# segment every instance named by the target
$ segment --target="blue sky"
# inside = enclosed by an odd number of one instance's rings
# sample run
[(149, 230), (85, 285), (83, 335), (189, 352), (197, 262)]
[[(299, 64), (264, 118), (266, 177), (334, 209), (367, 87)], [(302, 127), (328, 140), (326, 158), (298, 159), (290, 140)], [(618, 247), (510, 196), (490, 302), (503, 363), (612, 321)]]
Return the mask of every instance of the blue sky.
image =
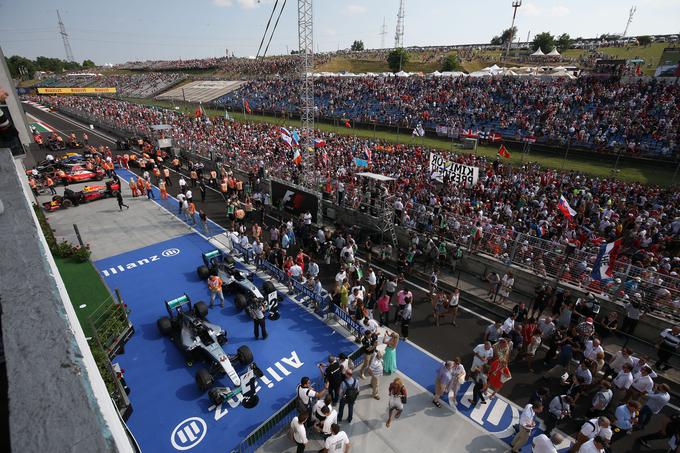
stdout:
[[(6, 55), (64, 57), (63, 45), (57, 31), (56, 7), (60, 9), (76, 60), (89, 58), (100, 64), (142, 59), (167, 59), (216, 56), (223, 56), (227, 48), (238, 56), (255, 55), (267, 20), (275, 0), (115, 0), (0, 0), (0, 42)], [(630, 7), (635, 3), (637, 10), (628, 35), (680, 33), (680, 0), (524, 0), (516, 21), (521, 38), (544, 31), (587, 37), (623, 31)], [(491, 37), (510, 25), (512, 11), (511, 0), (406, 0), (404, 45), (432, 45), (488, 42)], [(399, 0), (314, 0), (315, 49), (325, 51), (346, 48), (356, 39), (361, 39), (370, 48), (380, 47), (381, 38), (379, 34), (384, 18), (387, 26), (385, 41), (388, 47), (393, 44)], [(297, 0), (288, 0), (268, 54), (280, 54), (297, 47)]]

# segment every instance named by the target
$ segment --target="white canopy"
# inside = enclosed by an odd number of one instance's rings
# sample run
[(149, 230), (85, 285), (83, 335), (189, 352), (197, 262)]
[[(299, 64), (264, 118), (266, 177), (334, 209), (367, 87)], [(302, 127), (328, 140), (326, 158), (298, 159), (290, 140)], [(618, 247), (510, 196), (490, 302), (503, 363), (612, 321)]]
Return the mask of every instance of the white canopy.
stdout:
[(460, 71), (445, 71), (440, 74), (440, 76), (445, 77), (460, 77), (465, 75), (465, 73)]
[(551, 52), (546, 55), (548, 56), (560, 56), (560, 54), (555, 47)]
[(398, 77), (409, 77), (410, 75), (410, 74), (403, 71), (400, 71), (395, 74)]
[(542, 51), (540, 47), (535, 51), (535, 52), (530, 55), (533, 56), (543, 56), (545, 55)]

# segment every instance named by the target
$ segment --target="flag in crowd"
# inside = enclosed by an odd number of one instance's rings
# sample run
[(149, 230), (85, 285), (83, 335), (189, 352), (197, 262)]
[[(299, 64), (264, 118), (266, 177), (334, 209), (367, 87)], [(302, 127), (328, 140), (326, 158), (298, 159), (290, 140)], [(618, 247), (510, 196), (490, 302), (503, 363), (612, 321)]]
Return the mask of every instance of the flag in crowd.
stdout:
[(354, 160), (355, 165), (358, 167), (367, 167), (369, 166), (369, 162), (367, 160), (359, 158), (360, 157), (355, 157)]
[(252, 111), (248, 101), (245, 98), (243, 101), (244, 110), (247, 114), (251, 114)]
[(576, 214), (577, 214), (575, 210), (573, 210), (566, 199), (562, 194), (560, 198), (558, 205), (558, 209), (563, 213), (565, 217), (571, 221)]
[(498, 155), (504, 158), (510, 158), (511, 156), (511, 154), (507, 149), (504, 144), (501, 144), (501, 145), (498, 151)]
[(286, 143), (287, 143), (289, 147), (293, 147), (298, 146), (299, 141), (297, 140), (296, 139), (294, 133), (291, 133), (287, 128), (283, 127), (280, 128), (281, 136), (282, 140)]
[(499, 133), (493, 132), (482, 131), (478, 131), (476, 134), (480, 139), (490, 141), (492, 142), (499, 141), (503, 138), (502, 137)]
[(314, 139), (314, 147), (316, 148), (320, 148), (326, 146), (326, 141), (322, 139)]
[(204, 112), (200, 103), (195, 110), (194, 113), (195, 118), (199, 118), (203, 116), (204, 114)]
[(352, 127), (349, 119), (345, 119), (344, 121), (344, 125), (346, 128), (350, 128)]
[(467, 138), (479, 138), (479, 131), (474, 131), (471, 129), (463, 129), (461, 135), (462, 137)]
[(621, 248), (621, 238), (613, 242), (600, 245), (598, 254), (595, 261), (591, 275), (592, 278), (599, 281), (606, 280), (613, 278), (613, 274), (615, 263)]
[(293, 163), (297, 165), (300, 165), (302, 161), (302, 156), (298, 148), (294, 148), (293, 155)]
[(423, 137), (425, 134), (425, 132), (423, 128), (422, 123), (418, 123), (418, 124), (413, 130), (412, 135), (414, 136)]

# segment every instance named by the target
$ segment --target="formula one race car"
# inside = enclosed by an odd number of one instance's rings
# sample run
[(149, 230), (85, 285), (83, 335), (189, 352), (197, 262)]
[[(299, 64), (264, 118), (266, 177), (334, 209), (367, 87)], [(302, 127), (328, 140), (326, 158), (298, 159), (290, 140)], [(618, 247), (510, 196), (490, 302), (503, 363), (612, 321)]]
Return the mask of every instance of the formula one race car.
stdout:
[(197, 267), (198, 278), (205, 280), (211, 275), (217, 275), (222, 279), (224, 291), (235, 294), (234, 301), (238, 310), (245, 309), (252, 318), (254, 317), (252, 310), (259, 305), (264, 304), (271, 320), (277, 320), (280, 316), (278, 308), (278, 294), (272, 282), (266, 280), (262, 286), (262, 291), (252, 282), (254, 274), (236, 269), (234, 257), (216, 249), (202, 254), (204, 265)]
[(83, 167), (79, 166), (73, 166), (63, 179), (64, 184), (73, 183), (83, 182), (93, 180), (101, 181), (106, 175), (105, 171), (99, 167), (94, 170), (88, 170)]
[(188, 295), (184, 295), (178, 298), (164, 302), (169, 315), (157, 319), (157, 326), (161, 334), (169, 337), (182, 351), (186, 355), (188, 365), (192, 366), (194, 361), (203, 360), (209, 365), (209, 369), (201, 368), (196, 375), (196, 381), (200, 391), (207, 391), (212, 385), (216, 376), (226, 374), (235, 386), (241, 386), (241, 379), (235, 369), (234, 364), (245, 366), (250, 365), (253, 361), (252, 351), (245, 345), (239, 347), (234, 355), (229, 355), (223, 351), (222, 345), (227, 342), (227, 332), (219, 326), (206, 320), (208, 309), (206, 303), (200, 301), (193, 305)]
[(60, 209), (64, 209), (84, 203), (115, 196), (116, 192), (120, 190), (120, 184), (113, 181), (108, 181), (103, 185), (84, 186), (83, 190), (75, 192), (70, 189), (66, 188), (63, 196), (56, 195), (52, 197), (51, 201), (43, 203), (43, 208), (50, 212)]

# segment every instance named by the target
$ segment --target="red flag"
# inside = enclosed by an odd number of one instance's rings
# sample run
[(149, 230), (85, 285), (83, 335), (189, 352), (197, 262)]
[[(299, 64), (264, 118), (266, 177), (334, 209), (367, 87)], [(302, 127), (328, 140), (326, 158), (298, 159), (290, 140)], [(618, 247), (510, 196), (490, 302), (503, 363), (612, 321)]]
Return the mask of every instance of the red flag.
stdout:
[(510, 158), (511, 156), (510, 152), (507, 149), (503, 143), (499, 148), (498, 155), (505, 158)]
[(194, 116), (195, 114), (195, 118), (199, 118), (203, 116), (203, 112), (204, 113), (201, 105), (200, 105), (195, 109)]
[(247, 100), (244, 99), (244, 108), (247, 114), (251, 114), (251, 108)]
[(635, 75), (639, 77), (640, 76), (642, 75), (641, 66), (639, 65), (637, 65), (635, 71)]
[(351, 128), (351, 124), (349, 119), (345, 119), (344, 126), (347, 128)]

